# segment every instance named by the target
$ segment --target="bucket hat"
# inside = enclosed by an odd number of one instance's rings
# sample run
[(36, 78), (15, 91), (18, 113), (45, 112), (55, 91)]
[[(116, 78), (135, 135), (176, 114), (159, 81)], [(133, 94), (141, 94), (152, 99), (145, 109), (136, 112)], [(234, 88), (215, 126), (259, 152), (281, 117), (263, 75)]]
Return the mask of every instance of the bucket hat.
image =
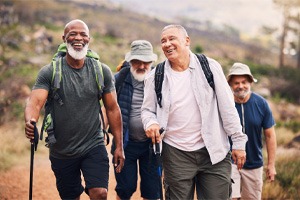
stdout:
[(256, 80), (251, 73), (250, 69), (247, 65), (240, 63), (234, 63), (232, 67), (230, 68), (229, 73), (227, 77), (227, 81), (229, 82), (231, 78), (231, 76), (236, 75), (248, 75), (250, 78), (252, 82), (257, 82), (257, 78)]
[(151, 62), (151, 61), (155, 62), (157, 59), (157, 55), (153, 53), (153, 48), (150, 42), (145, 40), (136, 40), (131, 43), (131, 51), (127, 53), (126, 52), (125, 59), (128, 62), (135, 59), (138, 60), (145, 62)]

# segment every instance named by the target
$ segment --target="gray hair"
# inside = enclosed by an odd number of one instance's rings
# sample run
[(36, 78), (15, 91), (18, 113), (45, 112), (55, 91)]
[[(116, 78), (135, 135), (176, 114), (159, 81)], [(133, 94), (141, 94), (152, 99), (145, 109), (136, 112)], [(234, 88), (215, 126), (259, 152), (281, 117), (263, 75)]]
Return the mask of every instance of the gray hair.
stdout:
[(168, 29), (173, 28), (175, 28), (182, 32), (183, 35), (187, 37), (189, 37), (187, 32), (185, 28), (183, 26), (176, 24), (170, 24), (172, 25), (168, 25), (163, 28), (162, 31), (163, 32)]

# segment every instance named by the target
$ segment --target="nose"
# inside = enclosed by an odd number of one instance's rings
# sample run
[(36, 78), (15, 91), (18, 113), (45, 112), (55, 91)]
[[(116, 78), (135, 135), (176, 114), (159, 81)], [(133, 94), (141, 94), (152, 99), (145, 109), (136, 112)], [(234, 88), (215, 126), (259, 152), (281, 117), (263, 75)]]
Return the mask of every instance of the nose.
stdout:
[(238, 88), (243, 88), (244, 86), (244, 84), (243, 83), (239, 83), (238, 86)]
[(75, 36), (75, 40), (82, 40), (83, 38), (80, 34), (76, 34)]
[(162, 47), (169, 47), (171, 43), (169, 42), (171, 41), (167, 40), (162, 44)]
[(148, 63), (145, 62), (141, 62), (139, 66), (140, 69), (144, 69), (147, 65)]

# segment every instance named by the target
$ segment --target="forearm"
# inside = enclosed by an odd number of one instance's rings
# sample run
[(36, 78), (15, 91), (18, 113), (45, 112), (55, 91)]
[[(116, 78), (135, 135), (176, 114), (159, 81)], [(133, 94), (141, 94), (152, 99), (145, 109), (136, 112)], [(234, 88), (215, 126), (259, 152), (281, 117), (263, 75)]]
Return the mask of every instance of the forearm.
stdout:
[(25, 108), (24, 117), (25, 123), (32, 119), (35, 119), (37, 123), (37, 121), (38, 121), (41, 108), (41, 107), (30, 98), (27, 101)]
[(275, 132), (271, 133), (273, 134), (266, 135), (266, 143), (268, 158), (268, 166), (275, 166), (275, 160), (277, 145)]
[(123, 146), (123, 136), (122, 119), (120, 114), (120, 110), (119, 107), (116, 109), (110, 110), (106, 110), (106, 112), (108, 123), (110, 127), (111, 133), (113, 134), (116, 147), (117, 148), (122, 148)]
[(277, 144), (276, 140), (276, 136), (275, 132), (274, 127), (271, 127), (271, 128), (264, 130), (265, 137), (267, 150), (268, 158), (268, 163), (266, 171), (266, 177), (269, 179), (267, 180), (274, 181), (275, 179), (276, 172), (275, 163), (275, 159)]
[(31, 94), (26, 103), (24, 114), (25, 123), (32, 119), (35, 119), (37, 123), (40, 113), (41, 110), (44, 105), (48, 95), (48, 91), (43, 89), (36, 89), (31, 92)]

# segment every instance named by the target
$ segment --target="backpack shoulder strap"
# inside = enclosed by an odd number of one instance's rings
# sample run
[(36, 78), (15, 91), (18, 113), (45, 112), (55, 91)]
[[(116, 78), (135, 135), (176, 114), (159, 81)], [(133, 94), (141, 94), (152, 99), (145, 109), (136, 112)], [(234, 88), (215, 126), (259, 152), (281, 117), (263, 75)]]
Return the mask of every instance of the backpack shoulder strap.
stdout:
[(52, 87), (51, 89), (52, 89), (56, 90), (60, 88), (60, 83), (62, 76), (62, 64), (63, 58), (66, 54), (66, 45), (67, 44), (63, 43), (59, 45), (56, 53), (55, 54), (52, 59), (52, 63), (53, 71), (51, 83)]
[(161, 94), (163, 79), (164, 81), (164, 67), (165, 61), (163, 62), (158, 64), (155, 69), (155, 79), (154, 77), (155, 83), (155, 90), (157, 98), (157, 101), (161, 109), (162, 105), (161, 103), (162, 99), (162, 92)]
[(117, 75), (116, 76), (116, 80), (115, 85), (117, 94), (119, 94), (122, 88), (123, 83), (130, 70), (130, 66), (126, 66), (122, 68), (121, 69)]
[(88, 49), (87, 54), (86, 56), (92, 58), (97, 59), (95, 60), (100, 60), (100, 56), (95, 52), (92, 50)]
[(61, 70), (62, 61), (63, 57), (59, 56), (58, 57), (53, 59), (52, 61), (52, 65), (53, 69), (52, 78), (51, 82), (52, 88), (53, 89), (55, 90), (60, 88), (60, 83), (62, 76), (62, 68)]
[(104, 81), (103, 70), (101, 62), (99, 60), (92, 58), (91, 58), (95, 74), (96, 80), (98, 86), (99, 92), (99, 94), (102, 94), (102, 92), (104, 85)]
[(205, 55), (203, 54), (196, 54), (197, 57), (201, 65), (202, 69), (209, 84), (214, 91), (215, 89), (214, 81), (213, 77), (213, 74), (210, 69), (208, 61)]

